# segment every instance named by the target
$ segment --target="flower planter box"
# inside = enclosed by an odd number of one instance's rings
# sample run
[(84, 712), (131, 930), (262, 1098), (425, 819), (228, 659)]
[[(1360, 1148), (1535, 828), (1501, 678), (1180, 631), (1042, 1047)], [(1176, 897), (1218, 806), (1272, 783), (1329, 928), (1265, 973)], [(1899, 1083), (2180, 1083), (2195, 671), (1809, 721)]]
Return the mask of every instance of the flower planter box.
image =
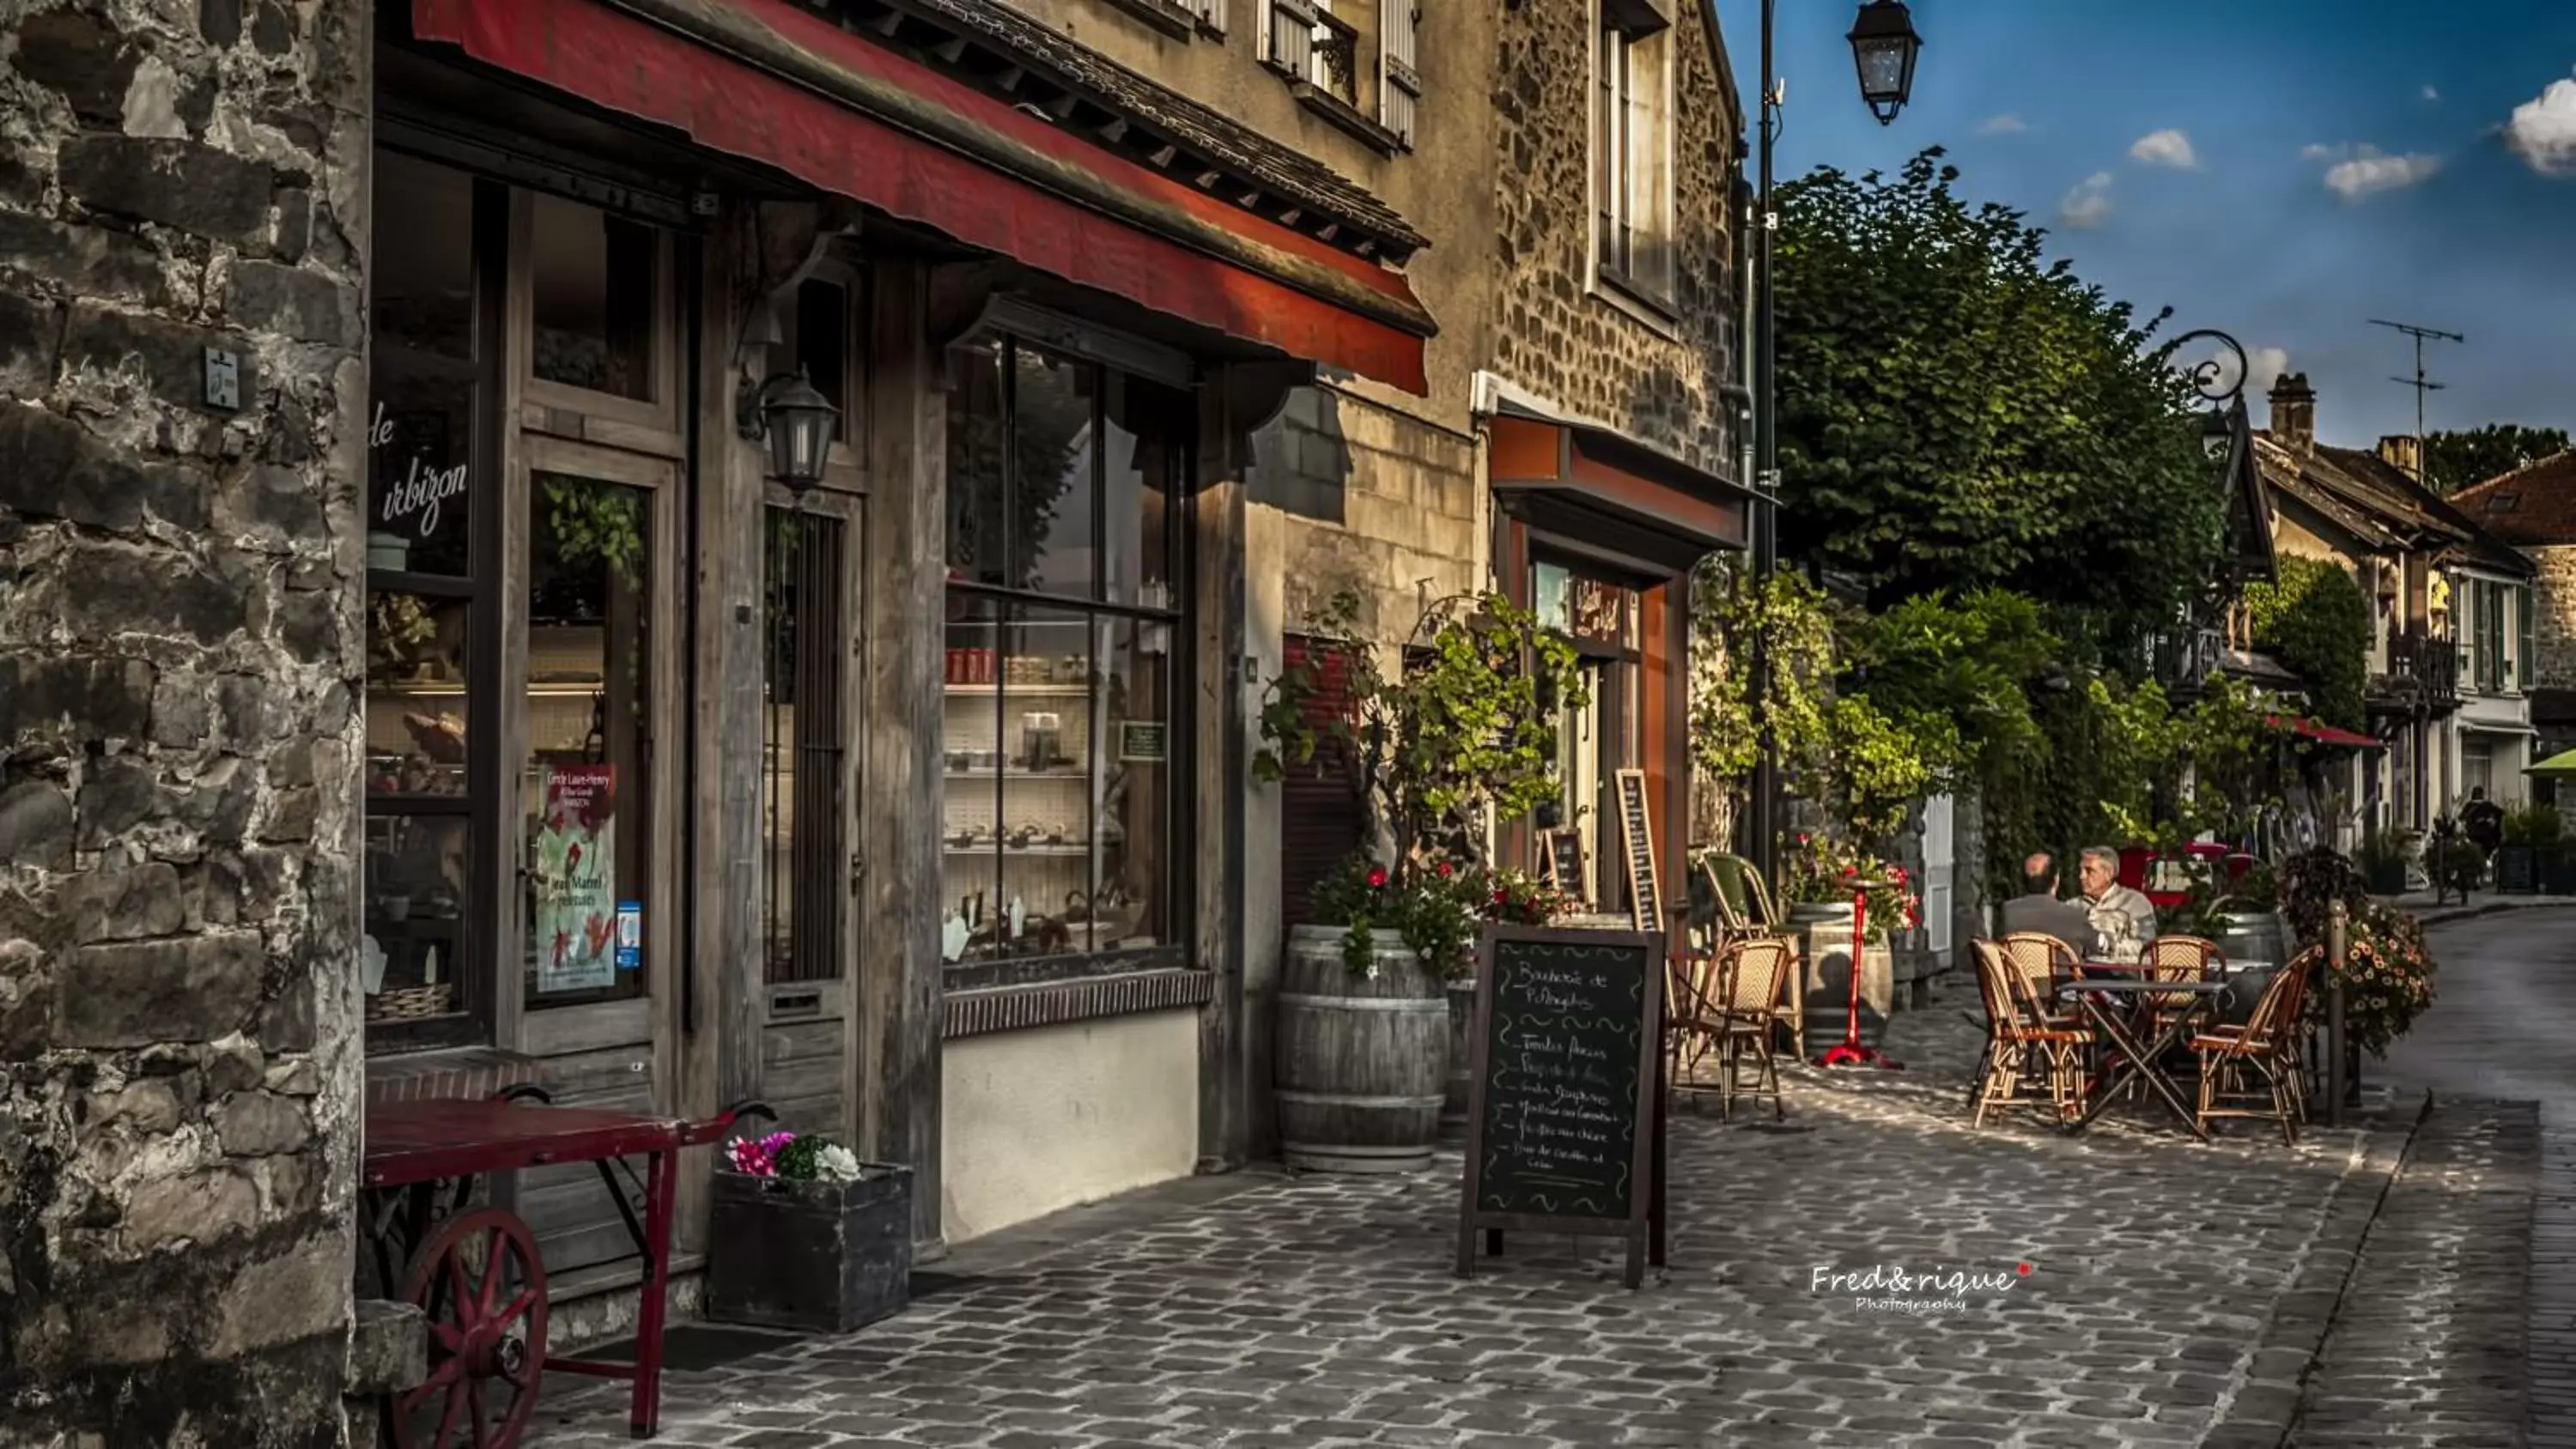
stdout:
[(2540, 889), (2538, 852), (2532, 847), (2521, 845), (2503, 845), (2495, 853), (2493, 889), (2499, 893), (2522, 894), (2537, 894)]
[(759, 1177), (721, 1167), (715, 1175), (705, 1293), (707, 1316), (713, 1320), (828, 1334), (846, 1333), (905, 1308), (912, 1265), (911, 1173), (905, 1166), (864, 1162), (860, 1179), (842, 1183)]
[(2407, 893), (2407, 870), (2403, 860), (2375, 863), (2367, 871), (2365, 882), (2366, 888), (2371, 894), (2383, 896), (2397, 896)]
[(2542, 852), (2540, 874), (2544, 893), (2552, 895), (2576, 895), (2576, 853), (2562, 845)]

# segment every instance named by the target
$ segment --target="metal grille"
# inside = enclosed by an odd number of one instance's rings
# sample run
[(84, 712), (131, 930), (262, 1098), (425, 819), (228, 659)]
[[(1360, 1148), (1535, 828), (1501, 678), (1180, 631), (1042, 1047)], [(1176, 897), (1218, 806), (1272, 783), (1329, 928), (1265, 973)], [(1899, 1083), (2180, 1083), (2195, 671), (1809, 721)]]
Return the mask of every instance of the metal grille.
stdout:
[(837, 980), (843, 973), (847, 892), (849, 811), (844, 789), (846, 738), (841, 660), (846, 656), (842, 579), (845, 525), (838, 517), (772, 508), (768, 513), (764, 575), (768, 646), (765, 652), (764, 829), (763, 915), (767, 982)]

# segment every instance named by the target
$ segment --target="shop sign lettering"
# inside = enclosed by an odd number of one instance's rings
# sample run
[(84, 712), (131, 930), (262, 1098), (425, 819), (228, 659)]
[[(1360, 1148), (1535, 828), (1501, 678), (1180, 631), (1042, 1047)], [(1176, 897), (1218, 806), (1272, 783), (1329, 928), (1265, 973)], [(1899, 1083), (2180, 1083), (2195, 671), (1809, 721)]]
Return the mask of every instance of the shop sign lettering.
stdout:
[[(384, 485), (380, 510), (381, 522), (390, 525), (416, 519), (416, 533), (424, 539), (437, 532), (442, 502), (464, 495), (467, 485), (467, 464), (460, 462), (449, 468), (426, 468), (417, 452), (406, 461), (404, 477)], [(376, 406), (369, 430), (369, 452), (394, 445), (398, 431), (381, 401)]]

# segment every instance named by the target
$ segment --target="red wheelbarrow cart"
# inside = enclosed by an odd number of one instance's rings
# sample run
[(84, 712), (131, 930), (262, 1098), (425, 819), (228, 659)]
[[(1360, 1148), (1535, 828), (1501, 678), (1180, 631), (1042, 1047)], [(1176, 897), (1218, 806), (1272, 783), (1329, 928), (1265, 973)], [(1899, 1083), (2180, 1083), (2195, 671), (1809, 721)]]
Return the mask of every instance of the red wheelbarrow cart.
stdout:
[[(387, 1406), (389, 1436), (398, 1449), (511, 1449), (522, 1441), (546, 1370), (632, 1380), (630, 1431), (639, 1440), (657, 1433), (670, 1240), (678, 1152), (722, 1139), (744, 1117), (776, 1120), (766, 1105), (749, 1101), (702, 1122), (553, 1106), (542, 1088), (520, 1084), (493, 1098), (412, 1100), (371, 1105), (367, 1110), (361, 1180), (361, 1221), (382, 1289), (421, 1308), (428, 1323), (428, 1378)], [(578, 1162), (594, 1163), (636, 1247), (607, 1263), (643, 1263), (634, 1363), (546, 1360), (547, 1273), (528, 1225), (505, 1207), (471, 1206), (477, 1181), (488, 1174)]]

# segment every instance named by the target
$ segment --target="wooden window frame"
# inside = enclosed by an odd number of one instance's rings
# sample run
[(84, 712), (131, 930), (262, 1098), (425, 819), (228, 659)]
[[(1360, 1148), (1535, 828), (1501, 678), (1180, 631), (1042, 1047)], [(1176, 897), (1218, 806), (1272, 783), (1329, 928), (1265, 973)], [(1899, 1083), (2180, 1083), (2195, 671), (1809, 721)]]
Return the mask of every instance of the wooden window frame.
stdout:
[[(1590, 180), (1591, 291), (1659, 326), (1671, 322), (1677, 286), (1677, 57), (1673, 27), (1645, 25), (1615, 12), (1607, 0), (1594, 0), (1590, 66), (1586, 78)], [(1645, 55), (1646, 104), (1642, 108), (1651, 122), (1651, 134), (1638, 137), (1640, 51)]]

